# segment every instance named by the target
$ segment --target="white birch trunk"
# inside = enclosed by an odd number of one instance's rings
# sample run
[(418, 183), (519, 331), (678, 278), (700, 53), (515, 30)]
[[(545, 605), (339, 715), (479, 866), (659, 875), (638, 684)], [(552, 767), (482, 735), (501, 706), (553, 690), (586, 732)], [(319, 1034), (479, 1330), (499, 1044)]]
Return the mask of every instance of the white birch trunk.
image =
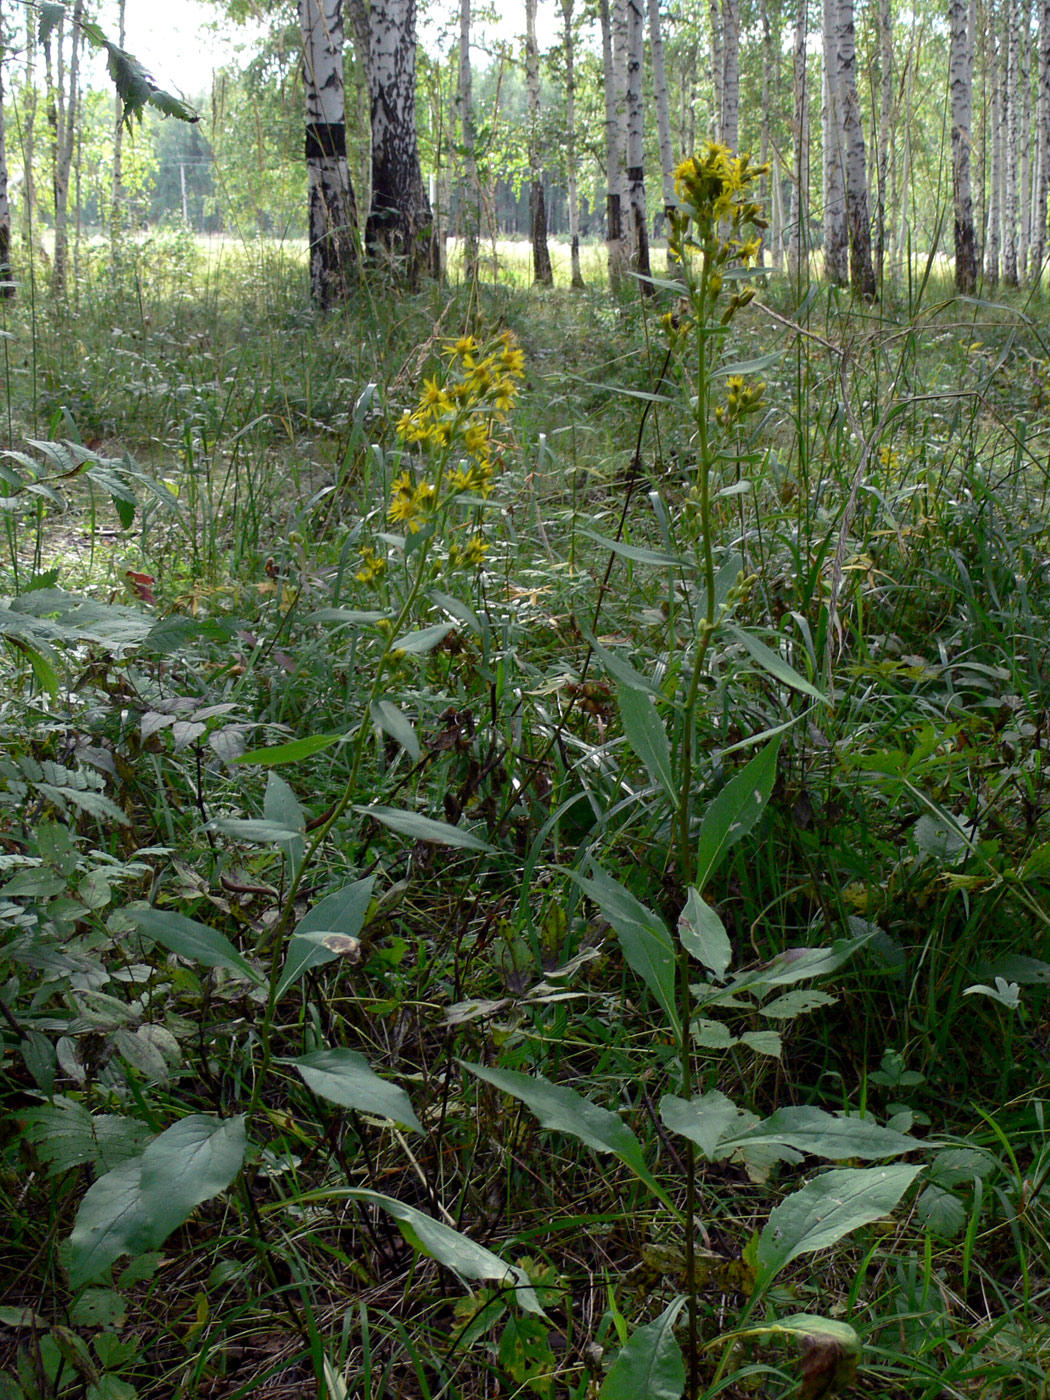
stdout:
[(547, 241), (546, 210), (539, 150), (539, 122), (540, 100), (539, 65), (536, 31), (537, 0), (526, 0), (526, 78), (528, 121), (528, 154), (530, 189), (530, 232), (533, 256), (534, 279), (537, 284), (549, 286), (554, 282)]
[(822, 118), (823, 153), (823, 245), (825, 278), (834, 285), (845, 286), (848, 280), (848, 254), (849, 238), (846, 207), (845, 172), (845, 151), (842, 119), (843, 105), (840, 86), (841, 76), (838, 48), (838, 0), (822, 0), (823, 97)]
[(1031, 280), (1035, 285), (1041, 280), (1045, 254), (1048, 211), (1048, 194), (1050, 190), (1050, 0), (1040, 0), (1038, 24), (1038, 51), (1037, 68), (1038, 74), (1036, 174), (1034, 184), (1032, 245), (1031, 252)]
[(346, 298), (357, 270), (357, 210), (346, 154), (345, 101), (343, 77), (343, 20), (341, 0), (298, 0), (303, 49), (302, 64), (306, 111), (305, 145), (309, 193), (308, 219), (310, 246), (310, 274), (312, 297), (323, 310)]
[(716, 139), (720, 139), (723, 103), (724, 60), (722, 38), (722, 27), (719, 0), (708, 0), (708, 13), (710, 32), (710, 55), (713, 96), (713, 117), (712, 134)]
[[(118, 94), (115, 99), (112, 184), (110, 227), (111, 242), (115, 247), (121, 236), (124, 223), (123, 205), (124, 201), (122, 162), (124, 125), (123, 120), (123, 103)], [(118, 45), (122, 50), (125, 46), (126, 26), (126, 0), (119, 0), (118, 13)]]
[(856, 80), (856, 62), (853, 0), (839, 0), (839, 18), (837, 33), (840, 79), (839, 88), (842, 104), (842, 122), (845, 159), (847, 217), (849, 226), (850, 282), (855, 292), (866, 298), (874, 297), (876, 288), (872, 258), (865, 146)]
[(808, 109), (807, 52), (808, 30), (808, 0), (798, 0), (793, 49), (793, 92), (794, 100), (793, 133), (795, 146), (793, 177), (793, 199), (789, 233), (788, 261), (790, 274), (801, 282), (808, 278), (809, 264), (809, 228), (810, 140)]
[[(769, 0), (759, 0), (759, 12), (762, 35), (762, 71), (760, 129), (760, 164), (764, 166), (771, 162), (770, 139), (772, 102), (778, 89), (780, 41), (780, 11), (777, 7), (777, 33), (775, 39), (770, 15)], [(772, 160), (772, 181), (768, 175), (760, 176), (759, 195), (761, 203), (769, 209), (770, 224), (769, 233), (763, 236), (759, 265), (764, 265), (767, 247), (770, 252), (774, 267), (779, 267), (778, 255), (779, 251), (777, 215), (778, 201), (776, 197), (777, 168), (775, 153)]]
[(8, 175), (5, 126), (4, 122), (3, 97), (4, 19), (0, 2), (0, 300), (14, 296), (11, 262), (11, 214), (8, 192)]
[(568, 188), (571, 282), (572, 288), (581, 289), (584, 285), (580, 262), (579, 204), (577, 175), (575, 112), (575, 39), (573, 25), (574, 0), (561, 0), (562, 8), (566, 71), (566, 159)]
[(721, 0), (722, 28), (722, 77), (720, 139), (734, 154), (739, 148), (739, 72), (740, 50), (740, 21), (738, 0)]
[(1002, 155), (1001, 65), (999, 58), (1000, 42), (995, 8), (991, 3), (988, 8), (988, 60), (991, 76), (991, 90), (989, 108), (989, 181), (988, 222), (985, 246), (985, 279), (990, 288), (997, 285), (1000, 272), (1001, 167)]
[(892, 137), (894, 80), (894, 61), (891, 0), (879, 0), (880, 88), (880, 102), (877, 150), (877, 192), (875, 256), (875, 269), (877, 281), (881, 282), (886, 248), (886, 224), (889, 166)]
[(63, 39), (60, 27), (58, 34), (59, 105), (57, 111), (54, 183), (55, 212), (52, 290), (57, 297), (65, 294), (68, 276), (68, 196), (75, 141), (77, 137), (76, 118), (78, 100), (79, 62), (82, 36), (80, 27), (83, 17), (83, 0), (77, 0), (73, 11), (70, 38), (70, 59), (68, 75), (68, 89), (64, 92), (62, 47)]
[[(626, 76), (627, 119), (628, 129), (627, 164), (628, 195), (632, 227), (631, 240), (633, 269), (647, 279), (650, 274), (649, 248), (644, 165), (644, 114), (642, 84), (645, 32), (645, 0), (626, 0), (628, 46)], [(645, 287), (653, 291), (651, 284), (645, 283)]]
[(437, 248), (430, 205), (421, 170), (416, 123), (416, 0), (370, 0), (372, 183), (371, 205), (366, 226), (366, 245), (370, 255), (401, 267), (412, 286), (422, 272), (437, 272)]
[(1017, 249), (1018, 196), (1018, 109), (1019, 105), (1018, 74), (1019, 61), (1018, 0), (1007, 0), (1004, 87), (1003, 93), (1005, 124), (1004, 194), (1003, 211), (1003, 281), (1011, 287), (1019, 284)]
[(480, 186), (477, 166), (470, 49), (471, 29), (471, 0), (460, 0), (460, 25), (457, 100), (460, 124), (460, 141), (463, 161), (462, 228), (464, 247), (464, 281), (471, 282), (476, 279), (478, 272), (480, 226)]
[(1019, 88), (1018, 131), (1018, 197), (1019, 213), (1017, 259), (1019, 280), (1026, 281), (1032, 231), (1031, 107), (1031, 0), (1019, 0), (1018, 84)]
[(627, 261), (632, 266), (636, 259), (633, 219), (630, 214), (630, 195), (627, 167), (630, 163), (628, 148), (627, 82), (628, 48), (628, 0), (611, 0), (613, 71), (619, 164), (617, 175), (621, 209), (621, 225)]
[(950, 45), (951, 143), (954, 207), (955, 286), (960, 293), (972, 294), (976, 289), (977, 270), (971, 184), (971, 154), (973, 50), (969, 0), (950, 0)]
[(606, 201), (607, 241), (610, 285), (615, 288), (620, 285), (626, 265), (626, 247), (623, 235), (623, 205), (621, 195), (620, 173), (623, 162), (623, 153), (619, 138), (619, 127), (616, 110), (615, 64), (612, 33), (612, 22), (609, 0), (599, 0), (599, 13), (602, 35), (604, 83), (606, 179), (607, 195)]
[(656, 109), (662, 180), (663, 211), (665, 221), (669, 220), (675, 202), (674, 179), (673, 173), (675, 164), (671, 133), (664, 48), (660, 15), (660, 0), (648, 0), (648, 10), (651, 58)]

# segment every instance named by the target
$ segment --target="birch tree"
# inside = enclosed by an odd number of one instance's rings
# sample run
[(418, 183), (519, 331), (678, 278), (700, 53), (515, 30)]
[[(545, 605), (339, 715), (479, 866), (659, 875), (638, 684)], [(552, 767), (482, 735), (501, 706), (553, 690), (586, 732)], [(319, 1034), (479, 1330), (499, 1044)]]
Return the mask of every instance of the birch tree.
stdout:
[(611, 14), (609, 0), (599, 0), (599, 15), (602, 38), (606, 183), (606, 235), (610, 284), (614, 289), (620, 285), (626, 265), (626, 250), (623, 234), (623, 210), (621, 172), (624, 162), (616, 109), (616, 87)]
[(580, 263), (579, 204), (577, 181), (575, 111), (575, 39), (573, 21), (574, 0), (561, 0), (563, 24), (564, 53), (566, 68), (566, 158), (568, 193), (571, 273), (572, 288), (581, 289), (584, 285)]
[(1040, 280), (1045, 253), (1048, 211), (1048, 195), (1050, 191), (1050, 0), (1039, 0), (1037, 56), (1038, 89), (1036, 115), (1037, 133), (1033, 204), (1033, 216), (1031, 258), (1031, 279), (1034, 284)]
[(1018, 226), (1017, 259), (1019, 280), (1026, 280), (1032, 229), (1031, 110), (1031, 0), (1019, 0), (1018, 17)]
[(875, 270), (877, 280), (881, 280), (887, 241), (886, 233), (887, 223), (889, 160), (892, 143), (892, 126), (894, 99), (894, 59), (891, 0), (879, 0), (878, 18), (879, 36), (879, 83), (880, 99), (876, 151), (877, 196), (876, 213)]
[(1019, 65), (1018, 0), (1006, 0), (1003, 82), (1003, 96), (1005, 120), (1005, 147), (1003, 164), (1004, 194), (1002, 222), (1002, 275), (1007, 286), (1019, 285), (1017, 247), (1018, 198), (1018, 121), (1019, 99), (1018, 71)]
[(346, 297), (357, 269), (357, 208), (347, 160), (343, 66), (344, 29), (341, 0), (298, 0), (303, 49), (302, 67), (306, 107), (306, 157), (309, 192), (308, 214), (311, 291), (317, 305), (325, 309)]
[(612, 59), (619, 166), (618, 175), (621, 210), (621, 227), (625, 257), (632, 266), (636, 260), (635, 231), (630, 212), (630, 195), (627, 168), (630, 163), (628, 148), (627, 87), (628, 46), (628, 0), (612, 0)]
[(797, 0), (796, 18), (793, 48), (793, 135), (794, 139), (793, 204), (790, 226), (788, 252), (789, 269), (793, 277), (803, 281), (808, 275), (809, 257), (809, 229), (810, 138), (808, 109), (807, 54), (808, 26), (808, 0)]
[(53, 188), (54, 198), (54, 250), (52, 272), (52, 291), (58, 297), (65, 293), (68, 274), (68, 202), (70, 177), (77, 132), (76, 122), (79, 90), (79, 73), (83, 12), (83, 0), (75, 0), (70, 29), (70, 52), (67, 87), (64, 59), (64, 26), (60, 20), (56, 31), (57, 49), (57, 81), (55, 93), (53, 146), (54, 150)]
[(471, 35), (471, 0), (460, 0), (460, 34), (459, 41), (457, 102), (460, 124), (460, 140), (463, 161), (462, 222), (464, 249), (464, 279), (469, 282), (477, 278), (478, 268), (480, 225), (480, 186), (477, 166), (470, 49)]
[(675, 204), (674, 175), (675, 160), (672, 142), (664, 49), (660, 13), (660, 0), (648, 0), (648, 11), (651, 59), (660, 156), (664, 221), (668, 222)]
[(721, 46), (722, 60), (721, 109), (719, 127), (719, 138), (731, 151), (736, 152), (739, 146), (739, 105), (740, 21), (738, 0), (721, 0)]
[[(629, 206), (631, 210), (633, 263), (634, 270), (648, 279), (650, 268), (644, 161), (644, 113), (642, 83), (645, 31), (645, 0), (626, 0), (628, 49), (626, 82), (627, 118), (628, 130), (627, 167)], [(654, 290), (650, 283), (643, 283), (648, 291)]]
[(366, 225), (366, 244), (371, 256), (392, 263), (403, 271), (410, 285), (414, 285), (422, 271), (436, 272), (437, 247), (430, 204), (422, 177), (416, 122), (416, 0), (370, 0), (370, 73), (372, 150), (371, 167), (372, 185), (370, 209)]
[(977, 269), (970, 171), (973, 73), (974, 57), (969, 0), (950, 0), (950, 45), (951, 143), (954, 208), (955, 286), (960, 293), (972, 294), (976, 287)]
[(8, 193), (8, 176), (6, 142), (3, 105), (3, 61), (5, 49), (5, 38), (3, 8), (0, 2), (0, 298), (11, 298), (14, 294), (11, 264), (11, 214)]
[[(118, 94), (115, 98), (111, 208), (110, 225), (112, 242), (115, 247), (121, 235), (123, 227), (123, 138), (124, 131), (123, 105)], [(126, 35), (126, 0), (119, 0), (118, 11), (118, 46), (123, 49)]]
[(990, 2), (988, 6), (987, 49), (987, 61), (991, 78), (988, 127), (989, 141), (988, 170), (988, 184), (989, 188), (985, 248), (985, 280), (989, 287), (995, 287), (999, 281), (1000, 264), (1001, 173), (1002, 153), (1001, 65), (999, 51), (1002, 46), (999, 39), (996, 6)]
[(528, 118), (527, 126), (530, 193), (530, 237), (532, 246), (534, 279), (540, 285), (550, 286), (554, 282), (547, 240), (547, 219), (539, 147), (540, 81), (536, 26), (537, 0), (526, 0), (526, 83)]
[(874, 297), (876, 287), (872, 259), (865, 143), (856, 80), (856, 62), (853, 0), (839, 0), (837, 35), (839, 70), (839, 89), (842, 105), (842, 128), (845, 157), (846, 208), (849, 227), (850, 281), (855, 292), (867, 298)]
[(823, 236), (824, 276), (834, 285), (845, 286), (848, 280), (848, 228), (845, 191), (845, 155), (842, 110), (841, 70), (838, 46), (838, 0), (823, 0), (822, 9), (823, 98), (822, 114), (823, 176)]

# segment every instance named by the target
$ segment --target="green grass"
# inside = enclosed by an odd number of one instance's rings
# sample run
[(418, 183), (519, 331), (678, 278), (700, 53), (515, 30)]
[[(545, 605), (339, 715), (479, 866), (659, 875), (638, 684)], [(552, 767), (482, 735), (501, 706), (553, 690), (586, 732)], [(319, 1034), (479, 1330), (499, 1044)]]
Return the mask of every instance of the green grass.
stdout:
[[(787, 1267), (753, 1304), (753, 1240), (777, 1205), (830, 1162), (698, 1160), (700, 1393), (790, 1395), (799, 1377), (798, 1343), (730, 1333), (807, 1312), (851, 1323), (865, 1344), (858, 1390), (877, 1395), (1027, 1397), (1046, 1393), (1047, 1214), (1048, 730), (1046, 363), (1038, 302), (956, 303), (940, 273), (867, 309), (818, 287), (804, 309), (777, 278), (733, 324), (732, 360), (768, 354), (766, 409), (715, 469), (717, 487), (752, 486), (714, 501), (715, 565), (741, 555), (749, 582), (716, 632), (693, 712), (681, 708), (702, 600), (687, 562), (698, 538), (689, 382), (663, 382), (633, 460), (641, 416), (664, 360), (659, 305), (589, 289), (432, 288), (402, 299), (367, 281), (352, 306), (322, 322), (307, 310), (300, 254), (252, 244), (219, 260), (178, 237), (129, 253), (114, 280), (101, 252), (68, 309), (5, 303), (10, 438), (5, 506), (0, 854), (4, 1022), (0, 1192), (6, 1225), (0, 1396), (286, 1394), (475, 1397), (493, 1390), (557, 1398), (592, 1394), (621, 1345), (681, 1291), (681, 1222), (619, 1158), (542, 1127), (525, 1104), (459, 1068), (462, 1062), (544, 1076), (608, 1109), (633, 1131), (660, 1190), (683, 1209), (685, 1148), (660, 1117), (661, 1097), (679, 1092), (680, 1045), (609, 915), (570, 878), (596, 859), (674, 932), (683, 903), (668, 799), (624, 728), (623, 664), (653, 683), (667, 734), (696, 725), (696, 821), (773, 729), (784, 731), (769, 804), (706, 885), (741, 973), (790, 950), (864, 938), (850, 960), (811, 987), (831, 999), (769, 1019), (762, 1001), (704, 1010), (715, 1029), (695, 1052), (698, 1094), (717, 1090), (757, 1120), (789, 1106), (859, 1114), (917, 1138), (905, 1160), (925, 1170), (894, 1211)], [(491, 503), (450, 511), (447, 538), (470, 519), (490, 545), (483, 571), (452, 569), (441, 533), (406, 558), (389, 542), (388, 491), (401, 464), (395, 427), (461, 333), (487, 342), (509, 328), (525, 351), (526, 385), (508, 420)], [(217, 1125), (247, 1114), (245, 1163), (173, 1228), (71, 1287), (68, 1236), (90, 1185), (190, 1114)], [(372, 1191), (440, 1220), (529, 1273), (549, 1320), (516, 1308), (496, 1279), (463, 1282), (407, 1243), (392, 1217), (346, 1191)], [(408, 1095), (422, 1133), (315, 1092), (292, 1062), (323, 1048), (351, 1050)], [(330, 893), (365, 880), (350, 944), (274, 997), (289, 932)], [(221, 934), (255, 971), (175, 955), (134, 917), (150, 905)], [(451, 623), (438, 644), (403, 654), (366, 614), (402, 612), (404, 633)], [(64, 478), (29, 441), (79, 441), (105, 462)], [(728, 623), (765, 643), (830, 706), (771, 674)], [(332, 742), (269, 768), (235, 756), (313, 737)], [(380, 579), (357, 580), (366, 543), (391, 555)], [(417, 817), (443, 822), (475, 843), (433, 844)], [(411, 815), (406, 832), (366, 817), (374, 802)], [(155, 604), (128, 589), (127, 569), (154, 578)], [(130, 525), (113, 507), (114, 482), (136, 497)], [(93, 600), (90, 620), (39, 582)], [(780, 1054), (756, 1040), (779, 1026)]]

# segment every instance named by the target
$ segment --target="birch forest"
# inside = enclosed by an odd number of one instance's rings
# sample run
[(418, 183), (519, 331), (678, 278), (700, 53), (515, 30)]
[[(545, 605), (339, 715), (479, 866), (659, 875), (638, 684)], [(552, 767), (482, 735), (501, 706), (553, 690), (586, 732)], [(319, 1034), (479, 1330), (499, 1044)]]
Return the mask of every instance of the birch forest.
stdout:
[(934, 11), (875, 0), (425, 0), (0, 0), (0, 1400), (823, 1400), (1050, 1400), (1050, 0), (946, 0)]

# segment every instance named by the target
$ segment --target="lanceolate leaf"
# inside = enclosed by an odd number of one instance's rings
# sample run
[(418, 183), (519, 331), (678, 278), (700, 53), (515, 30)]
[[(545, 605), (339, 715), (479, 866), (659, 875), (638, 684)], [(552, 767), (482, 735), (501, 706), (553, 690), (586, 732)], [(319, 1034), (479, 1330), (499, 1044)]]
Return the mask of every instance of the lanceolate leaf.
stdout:
[(686, 1300), (678, 1296), (655, 1321), (638, 1329), (619, 1353), (603, 1382), (599, 1392), (599, 1400), (678, 1400), (684, 1390), (686, 1377), (684, 1359), (673, 1329), (678, 1316)]
[(294, 1060), (295, 1067), (308, 1087), (318, 1096), (338, 1105), (385, 1118), (419, 1132), (423, 1131), (406, 1092), (399, 1086), (382, 1079), (373, 1072), (363, 1056), (348, 1049), (337, 1048), (313, 1053)]
[(584, 878), (576, 872), (570, 872), (571, 878), (594, 901), (617, 934), (628, 964), (645, 981), (665, 1013), (669, 1027), (678, 1033), (679, 1019), (675, 998), (675, 951), (671, 935), (660, 917), (641, 903), (622, 885), (610, 876), (595, 863), (592, 867), (592, 878)]
[(596, 1152), (614, 1154), (660, 1199), (669, 1204), (665, 1195), (651, 1174), (645, 1162), (640, 1142), (628, 1126), (614, 1113), (597, 1105), (567, 1086), (555, 1084), (540, 1075), (526, 1075), (516, 1071), (496, 1069), (461, 1061), (462, 1068), (522, 1102), (534, 1113), (544, 1128), (569, 1134)]
[(70, 1241), (70, 1282), (75, 1289), (94, 1279), (123, 1254), (136, 1254), (159, 1248), (171, 1232), (187, 1220), (196, 1206), (226, 1189), (242, 1165), (245, 1148), (244, 1116), (223, 1120), (204, 1115), (192, 1115), (174, 1124), (148, 1145), (143, 1154), (99, 1178), (88, 1191), (78, 1211)]
[(670, 746), (662, 720), (655, 706), (646, 694), (624, 683), (617, 685), (617, 702), (627, 739), (631, 747), (644, 764), (653, 782), (661, 787), (673, 806), (678, 802), (672, 772)]
[(799, 1151), (837, 1161), (853, 1158), (868, 1160), (888, 1158), (921, 1148), (922, 1144), (915, 1139), (866, 1119), (835, 1116), (815, 1107), (783, 1107), (749, 1130), (738, 1134), (729, 1134), (720, 1145), (727, 1154), (738, 1147), (760, 1143), (783, 1143)]
[(376, 1205), (395, 1219), (409, 1244), (465, 1278), (490, 1281), (512, 1288), (517, 1302), (526, 1311), (543, 1315), (543, 1310), (524, 1270), (506, 1263), (496, 1255), (442, 1222), (392, 1198), (367, 1190), (348, 1192), (351, 1198)]
[(719, 982), (723, 979), (732, 959), (732, 949), (728, 935), (716, 910), (704, 900), (695, 888), (689, 888), (686, 904), (679, 918), (678, 929), (679, 938), (686, 951), (704, 965)]
[(734, 626), (727, 626), (726, 631), (744, 646), (753, 659), (776, 680), (791, 688), (826, 704), (831, 704), (822, 691), (795, 671), (781, 656), (752, 634)]
[(708, 807), (702, 820), (698, 848), (696, 887), (701, 891), (730, 848), (746, 835), (761, 817), (772, 790), (780, 744), (780, 735), (768, 744), (738, 773), (725, 786)]
[[(323, 898), (302, 918), (293, 933), (276, 992), (278, 998), (308, 970), (348, 954), (349, 948), (334, 941), (330, 936), (337, 933), (349, 939), (356, 939), (363, 926), (371, 899), (375, 876), (370, 875)], [(324, 933), (326, 941), (310, 936)]]
[(427, 817), (417, 813), (378, 805), (368, 806), (355, 806), (353, 810), (361, 815), (370, 817), (396, 832), (416, 840), (487, 853), (493, 849), (489, 844), (469, 831)]
[(757, 1252), (758, 1274), (756, 1289), (763, 1290), (785, 1266), (797, 1257), (831, 1247), (849, 1233), (891, 1212), (923, 1168), (916, 1166), (895, 1165), (868, 1169), (837, 1169), (818, 1175), (774, 1209), (760, 1235)]
[(177, 913), (149, 908), (129, 908), (126, 912), (143, 933), (179, 956), (208, 967), (225, 967), (261, 985), (265, 979), (234, 947), (225, 937), (209, 927)]

